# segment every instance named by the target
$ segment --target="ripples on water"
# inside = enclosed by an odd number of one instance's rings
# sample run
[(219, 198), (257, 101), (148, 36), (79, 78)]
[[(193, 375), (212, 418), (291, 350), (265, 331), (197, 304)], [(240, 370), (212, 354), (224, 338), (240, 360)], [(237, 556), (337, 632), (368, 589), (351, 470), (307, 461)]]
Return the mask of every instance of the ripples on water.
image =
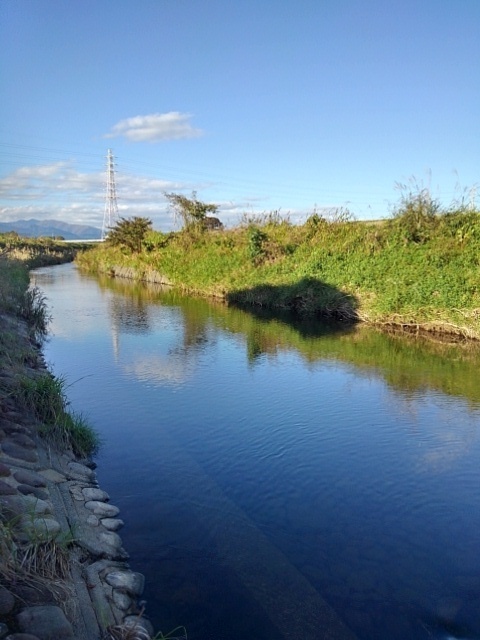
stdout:
[(53, 338), (45, 347), (56, 374), (68, 376), (73, 407), (86, 412), (106, 443), (99, 458), (98, 477), (127, 522), (122, 534), (133, 568), (146, 574), (148, 610), (159, 630), (186, 625), (190, 639), (271, 640), (278, 638), (322, 638), (319, 629), (328, 625), (340, 638), (374, 639), (480, 637), (480, 605), (479, 410), (478, 356), (379, 335), (371, 331), (342, 331), (255, 318), (244, 312), (131, 285), (80, 276), (71, 265), (35, 271), (36, 283), (43, 288), (53, 307)]

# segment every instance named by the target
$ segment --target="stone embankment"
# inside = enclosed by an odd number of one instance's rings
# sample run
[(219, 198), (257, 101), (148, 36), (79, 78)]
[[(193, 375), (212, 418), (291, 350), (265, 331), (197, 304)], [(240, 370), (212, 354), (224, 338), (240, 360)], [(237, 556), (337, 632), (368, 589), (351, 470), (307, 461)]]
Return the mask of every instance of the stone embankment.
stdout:
[[(15, 388), (14, 379), (18, 371), (2, 370), (0, 374), (1, 399), (0, 414), (0, 561), (0, 640), (147, 640), (154, 634), (150, 624), (143, 614), (141, 596), (144, 584), (144, 576), (131, 570), (127, 562), (128, 555), (117, 532), (123, 523), (119, 517), (119, 509), (110, 503), (108, 494), (98, 486), (93, 462), (79, 459), (68, 453), (60, 453), (48, 447), (39, 434), (39, 424), (19, 407), (14, 394), (8, 392), (9, 387)], [(22, 371), (22, 375), (38, 375), (38, 365)]]

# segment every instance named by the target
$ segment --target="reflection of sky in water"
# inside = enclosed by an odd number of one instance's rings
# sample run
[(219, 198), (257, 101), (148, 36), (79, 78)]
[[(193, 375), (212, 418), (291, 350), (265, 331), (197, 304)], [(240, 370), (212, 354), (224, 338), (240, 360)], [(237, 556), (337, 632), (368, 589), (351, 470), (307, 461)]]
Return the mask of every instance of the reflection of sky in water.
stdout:
[[(104, 297), (110, 295), (96, 288), (92, 290), (91, 281), (75, 278), (75, 286), (73, 287), (69, 276), (54, 278), (50, 277), (48, 269), (38, 269), (33, 272), (32, 280), (41, 288), (48, 287), (47, 303), (52, 316), (50, 331), (54, 336), (66, 338), (70, 337), (74, 338), (80, 335), (87, 337), (97, 334), (103, 334), (110, 325), (110, 319), (105, 314), (103, 306)], [(67, 274), (71, 273), (72, 265), (67, 265), (68, 269)]]
[(190, 366), (188, 362), (180, 362), (175, 358), (169, 359), (158, 356), (146, 356), (142, 358), (138, 358), (127, 364), (122, 364), (122, 368), (125, 373), (134, 377), (140, 381), (159, 385), (163, 383), (171, 383), (178, 384), (186, 381), (189, 375)]
[[(192, 553), (214, 564), (218, 553), (223, 561), (211, 569), (219, 581), (226, 565), (248, 582), (241, 556), (259, 539), (259, 550), (274, 545), (297, 571), (289, 574), (299, 586), (298, 571), (367, 639), (441, 637), (438, 615), (442, 603), (457, 597), (456, 623), (473, 629), (474, 609), (456, 577), (480, 569), (477, 547), (480, 513), (478, 502), (480, 409), (463, 397), (411, 384), (402, 390), (400, 377), (389, 384), (371, 353), (363, 367), (349, 360), (349, 341), (336, 340), (328, 357), (305, 358), (280, 325), (271, 335), (264, 324), (248, 319), (255, 339), (255, 353), (249, 352), (249, 335), (240, 329), (244, 317), (188, 305), (151, 304), (139, 296), (129, 298), (98, 287), (95, 282), (66, 275), (45, 285), (54, 305), (54, 339), (45, 346), (57, 372), (77, 381), (69, 390), (73, 405), (89, 413), (106, 440), (99, 470), (128, 523), (124, 533), (126, 546), (152, 585), (163, 566), (154, 564), (157, 552), (182, 562), (169, 548), (158, 544), (168, 529), (173, 541), (194, 545), (180, 550), (189, 560), (189, 571), (196, 571)], [(163, 613), (171, 594), (161, 590), (149, 596)], [(208, 594), (212, 585), (203, 583), (202, 573), (209, 573), (199, 560), (195, 579)], [(188, 611), (171, 605), (173, 622), (187, 622)], [(250, 589), (266, 607), (270, 606), (255, 584)], [(218, 636), (237, 639), (231, 627)], [(276, 552), (265, 551), (275, 564), (281, 562)], [(178, 579), (178, 563), (167, 581)]]

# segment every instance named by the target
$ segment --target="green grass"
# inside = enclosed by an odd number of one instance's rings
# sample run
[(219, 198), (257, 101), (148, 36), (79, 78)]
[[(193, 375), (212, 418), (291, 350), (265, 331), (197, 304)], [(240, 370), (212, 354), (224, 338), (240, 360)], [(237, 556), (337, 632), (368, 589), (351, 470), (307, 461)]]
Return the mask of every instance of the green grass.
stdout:
[(40, 423), (39, 432), (44, 439), (58, 450), (63, 451), (71, 450), (78, 457), (89, 457), (97, 452), (100, 444), (99, 438), (95, 431), (91, 428), (83, 415), (67, 411), (68, 403), (66, 392), (67, 385), (64, 378), (55, 376), (48, 371), (35, 378), (20, 378), (19, 398), (24, 408), (33, 413), (35, 417)]
[(51, 318), (48, 307), (47, 299), (41, 290), (37, 286), (27, 288), (23, 296), (22, 303), (19, 309), (21, 317), (26, 320), (34, 336), (37, 340), (41, 340), (47, 335), (49, 325)]
[[(0, 365), (3, 370), (11, 370), (10, 385), (0, 389), (0, 396), (13, 398), (25, 410), (31, 412), (40, 423), (40, 433), (50, 444), (60, 450), (71, 450), (74, 454), (83, 458), (91, 456), (98, 450), (99, 442), (98, 436), (90, 426), (84, 416), (68, 411), (67, 387), (65, 379), (56, 377), (49, 372), (42, 369), (38, 351), (39, 341), (46, 337), (50, 320), (48, 302), (39, 288), (29, 286), (29, 258), (24, 262), (17, 258), (13, 259), (5, 253), (0, 259)], [(36, 252), (34, 241), (27, 241), (27, 246), (32, 248), (35, 255), (41, 254), (45, 244), (40, 243), (40, 249)], [(18, 238), (14, 238), (16, 248), (21, 243)], [(32, 375), (31, 368), (36, 370), (37, 375)]]
[(278, 212), (258, 218), (246, 218), (238, 228), (214, 232), (184, 231), (167, 234), (151, 232), (142, 253), (134, 255), (119, 248), (100, 246), (77, 257), (78, 264), (92, 271), (114, 274), (117, 267), (129, 267), (140, 281), (147, 271), (156, 271), (176, 287), (187, 293), (219, 297), (233, 304), (276, 310), (290, 310), (304, 317), (326, 316), (346, 320), (358, 320), (380, 325), (423, 328), (428, 331), (455, 333), (466, 337), (480, 339), (480, 213), (458, 205), (442, 209), (424, 190), (402, 198), (392, 217), (382, 222), (360, 222), (343, 210), (327, 219), (315, 213), (302, 225), (294, 225), (279, 216)]

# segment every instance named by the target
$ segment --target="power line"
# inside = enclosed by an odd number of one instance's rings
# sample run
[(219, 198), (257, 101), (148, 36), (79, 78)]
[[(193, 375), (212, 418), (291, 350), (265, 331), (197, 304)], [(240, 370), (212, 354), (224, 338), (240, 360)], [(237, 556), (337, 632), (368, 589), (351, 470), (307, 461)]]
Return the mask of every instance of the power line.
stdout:
[[(124, 169), (129, 170), (140, 168), (154, 169), (156, 173), (170, 174), (169, 181), (202, 180), (208, 180), (214, 183), (207, 187), (223, 186), (233, 189), (240, 189), (251, 188), (268, 190), (270, 196), (272, 188), (279, 195), (286, 193), (290, 194), (294, 189), (298, 195), (306, 195), (310, 194), (341, 198), (357, 196), (364, 197), (373, 195), (371, 190), (365, 191), (335, 191), (322, 189), (317, 186), (307, 186), (294, 183), (288, 185), (283, 182), (280, 187), (278, 181), (269, 181), (255, 180), (228, 175), (202, 171), (195, 168), (191, 169), (144, 161), (131, 157), (120, 163)], [(61, 154), (61, 157), (53, 158), (46, 156), (5, 152), (0, 152), (16, 158), (20, 157), (42, 161), (50, 161), (67, 162), (64, 155), (88, 158), (88, 161), (82, 160), (76, 162), (80, 167), (96, 168), (97, 164), (89, 160), (98, 158), (98, 154), (67, 150), (5, 143), (0, 143), (0, 147), (3, 146), (35, 151), (50, 154)], [(10, 160), (0, 162), (4, 164), (23, 164)]]

